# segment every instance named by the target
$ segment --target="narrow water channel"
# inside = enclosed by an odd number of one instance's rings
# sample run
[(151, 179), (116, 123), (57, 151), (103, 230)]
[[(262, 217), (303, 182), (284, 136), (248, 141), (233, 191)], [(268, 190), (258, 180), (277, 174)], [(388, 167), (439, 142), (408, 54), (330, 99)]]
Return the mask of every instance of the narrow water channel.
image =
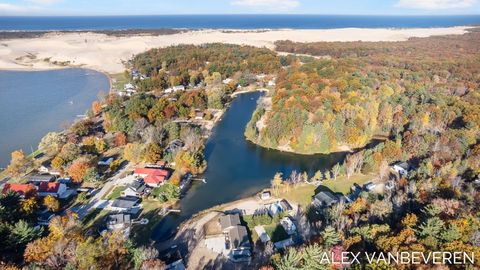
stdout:
[(230, 201), (247, 197), (252, 195), (264, 188), (270, 186), (270, 181), (276, 172), (281, 172), (288, 176), (293, 170), (301, 172), (306, 171), (311, 175), (316, 171), (331, 167), (345, 157), (345, 153), (338, 153), (327, 155), (300, 155), (262, 148), (245, 140), (244, 135), (245, 127), (256, 107), (257, 100), (263, 94), (259, 92), (242, 94), (236, 97), (224, 115), (223, 119), (216, 126), (206, 145), (205, 153), (208, 164), (208, 168), (202, 177), (206, 178), (206, 183), (194, 182), (186, 195), (181, 201), (180, 206), (181, 212), (177, 214), (169, 214), (154, 228), (151, 239), (159, 241), (166, 239), (172, 236), (179, 224), (199, 211)]

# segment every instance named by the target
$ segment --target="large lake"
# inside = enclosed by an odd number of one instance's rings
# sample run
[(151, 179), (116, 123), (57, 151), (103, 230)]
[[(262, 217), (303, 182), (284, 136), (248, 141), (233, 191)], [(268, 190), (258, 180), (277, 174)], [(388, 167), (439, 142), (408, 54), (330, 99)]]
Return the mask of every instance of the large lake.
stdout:
[(107, 93), (110, 87), (109, 80), (104, 74), (95, 71), (83, 69), (63, 69), (48, 71), (0, 71), (0, 167), (4, 167), (9, 163), (11, 151), (22, 149), (28, 153), (36, 149), (41, 138), (48, 132), (61, 130), (62, 126), (73, 121), (77, 115), (84, 114), (101, 91)]
[(257, 92), (237, 96), (214, 130), (206, 145), (205, 153), (208, 164), (208, 168), (202, 177), (206, 178), (206, 184), (195, 181), (184, 198), (180, 202), (181, 213), (170, 214), (161, 221), (154, 230), (151, 238), (158, 241), (172, 236), (179, 224), (199, 211), (227, 202), (253, 195), (263, 188), (270, 186), (270, 181), (276, 172), (281, 172), (288, 176), (294, 169), (300, 172), (306, 171), (311, 175), (316, 171), (331, 167), (345, 157), (345, 153), (338, 153), (327, 155), (299, 155), (266, 149), (255, 145), (245, 140), (244, 135), (245, 126), (249, 121), (254, 110), (258, 99), (262, 94)]

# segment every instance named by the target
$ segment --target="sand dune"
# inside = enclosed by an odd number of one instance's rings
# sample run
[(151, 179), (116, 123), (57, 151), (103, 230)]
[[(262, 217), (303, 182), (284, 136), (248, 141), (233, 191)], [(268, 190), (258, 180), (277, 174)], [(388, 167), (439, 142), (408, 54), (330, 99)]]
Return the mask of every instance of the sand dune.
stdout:
[(0, 69), (18, 69), (25, 70), (58, 68), (64, 66), (80, 66), (110, 73), (118, 73), (124, 71), (124, 62), (129, 60), (133, 55), (155, 47), (163, 47), (180, 44), (199, 44), (215, 42), (219, 42), (250, 45), (260, 47), (274, 48), (273, 43), (278, 40), (291, 40), (299, 42), (332, 41), (402, 41), (412, 37), (425, 37), (435, 35), (464, 34), (469, 27), (450, 27), (446, 28), (385, 29), (357, 29), (353, 28), (308, 30), (230, 31), (212, 30), (192, 31), (172, 35), (150, 36), (139, 36), (117, 37), (93, 33), (65, 33), (61, 34), (51, 33), (39, 38), (6, 40), (0, 41)]

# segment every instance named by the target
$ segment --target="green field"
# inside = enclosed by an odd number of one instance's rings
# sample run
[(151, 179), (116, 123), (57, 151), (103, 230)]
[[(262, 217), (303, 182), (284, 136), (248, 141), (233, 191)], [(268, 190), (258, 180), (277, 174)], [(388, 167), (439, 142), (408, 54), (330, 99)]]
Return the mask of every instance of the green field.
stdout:
[(327, 188), (335, 193), (340, 192), (338, 193), (348, 194), (350, 191), (350, 189), (354, 183), (358, 184), (361, 186), (366, 183), (372, 180), (376, 176), (370, 175), (357, 174), (351, 176), (349, 180), (345, 176), (341, 176), (336, 179), (324, 180), (321, 185), (317, 187), (317, 186), (309, 184), (300, 184), (295, 187), (290, 187), (287, 192), (287, 189), (282, 189), (278, 196), (287, 200), (294, 203), (298, 204), (304, 208), (310, 204), (313, 196), (316, 194), (316, 190), (323, 188)]
[(118, 186), (114, 188), (113, 188), (106, 197), (105, 199), (110, 200), (114, 200), (122, 196), (121, 195), (121, 194), (125, 189), (127, 187), (123, 186)]

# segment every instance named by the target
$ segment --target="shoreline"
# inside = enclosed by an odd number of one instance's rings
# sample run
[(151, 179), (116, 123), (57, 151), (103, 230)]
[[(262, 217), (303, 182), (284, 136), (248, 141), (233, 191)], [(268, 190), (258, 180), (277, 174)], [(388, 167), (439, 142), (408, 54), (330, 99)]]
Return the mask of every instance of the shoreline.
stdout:
[(377, 42), (383, 41), (388, 42), (404, 41), (415, 36), (419, 38), (442, 35), (460, 35), (466, 33), (475, 26), (456, 26), (455, 27), (409, 28), (343, 28), (321, 29), (278, 29), (270, 30), (232, 29), (214, 29), (192, 30), (166, 35), (145, 35), (111, 36), (104, 34), (89, 32), (71, 32), (67, 33), (51, 32), (40, 37), (32, 38), (21, 38), (0, 40), (0, 70), (46, 70), (64, 68), (53, 63), (59, 63), (68, 67), (86, 68), (104, 72), (108, 74), (120, 73), (124, 71), (124, 63), (133, 56), (153, 48), (159, 48), (182, 44), (198, 45), (208, 43), (222, 43), (253, 46), (275, 50), (275, 42), (281, 40), (292, 40), (298, 42), (347, 42), (354, 41)]

